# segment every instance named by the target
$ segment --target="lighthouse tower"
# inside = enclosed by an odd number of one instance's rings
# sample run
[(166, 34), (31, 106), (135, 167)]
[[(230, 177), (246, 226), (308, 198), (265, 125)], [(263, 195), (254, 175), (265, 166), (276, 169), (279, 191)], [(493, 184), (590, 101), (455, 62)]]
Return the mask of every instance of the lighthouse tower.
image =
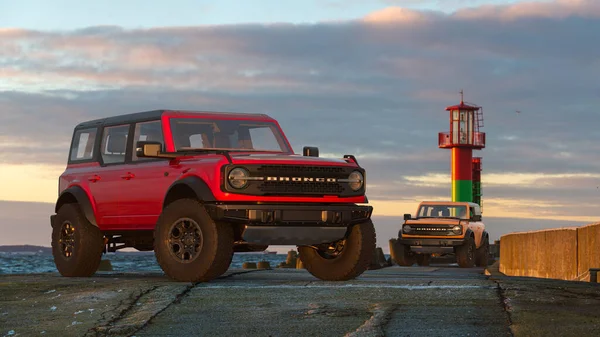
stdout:
[(473, 150), (482, 150), (485, 146), (485, 133), (479, 131), (483, 125), (483, 114), (482, 107), (470, 103), (466, 104), (463, 100), (463, 91), (461, 90), (461, 100), (460, 104), (448, 107), (444, 110), (449, 111), (450, 123), (450, 131), (439, 133), (439, 148), (444, 148), (451, 149), (452, 201), (463, 202), (473, 202), (478, 203), (481, 207), (481, 185), (480, 181), (481, 161), (481, 157), (473, 157)]

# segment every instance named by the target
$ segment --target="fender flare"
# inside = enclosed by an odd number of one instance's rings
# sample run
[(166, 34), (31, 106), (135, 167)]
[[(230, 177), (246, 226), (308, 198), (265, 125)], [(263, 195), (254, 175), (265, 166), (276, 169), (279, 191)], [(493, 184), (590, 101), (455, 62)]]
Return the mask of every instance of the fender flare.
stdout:
[(55, 212), (58, 212), (59, 209), (63, 204), (68, 203), (68, 199), (74, 198), (76, 201), (80, 209), (88, 221), (94, 226), (98, 227), (95, 217), (94, 211), (90, 200), (87, 194), (84, 189), (79, 186), (72, 186), (61, 193), (56, 203), (55, 208)]
[(487, 239), (487, 240), (489, 244), (489, 236), (488, 232), (484, 230), (482, 233), (481, 239), (481, 243), (480, 246), (484, 243), (486, 239)]
[(169, 196), (173, 190), (182, 186), (185, 186), (191, 189), (194, 193), (198, 200), (205, 202), (215, 202), (216, 200), (210, 188), (203, 179), (197, 176), (188, 176), (188, 177), (178, 180), (171, 184), (168, 189), (163, 200), (163, 210), (166, 205), (167, 201), (169, 200)]
[(472, 236), (475, 241), (475, 236), (473, 231), (469, 228), (465, 231), (464, 239), (469, 238), (467, 237)]

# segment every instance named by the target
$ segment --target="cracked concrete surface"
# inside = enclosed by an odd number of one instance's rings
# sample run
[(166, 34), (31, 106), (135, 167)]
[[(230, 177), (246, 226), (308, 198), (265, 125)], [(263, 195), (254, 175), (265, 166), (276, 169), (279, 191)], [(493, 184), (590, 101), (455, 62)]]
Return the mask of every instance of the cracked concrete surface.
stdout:
[(571, 336), (589, 335), (600, 332), (600, 284), (539, 279), (505, 277), (492, 268), (484, 275), (482, 268), (464, 269), (450, 266), (406, 267), (395, 266), (366, 272), (357, 279), (345, 282), (325, 282), (316, 279), (305, 270), (285, 269), (263, 270), (231, 270), (222, 277), (211, 282), (194, 284), (173, 282), (160, 273), (124, 273), (104, 272), (89, 278), (65, 278), (56, 274), (8, 275), (0, 276), (0, 337), (14, 331), (13, 336), (45, 335), (50, 336), (321, 336), (546, 336), (550, 335)]

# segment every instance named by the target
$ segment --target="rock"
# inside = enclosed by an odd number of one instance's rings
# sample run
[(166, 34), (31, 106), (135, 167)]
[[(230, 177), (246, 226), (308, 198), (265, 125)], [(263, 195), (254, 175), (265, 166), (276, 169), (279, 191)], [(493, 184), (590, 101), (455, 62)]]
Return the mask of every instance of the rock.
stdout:
[(257, 264), (254, 262), (244, 262), (242, 266), (244, 270), (245, 269), (257, 269)]
[(257, 268), (260, 269), (271, 269), (269, 261), (259, 261), (257, 265)]
[(112, 265), (110, 261), (111, 260), (101, 260), (100, 264), (98, 268), (98, 271), (113, 271)]

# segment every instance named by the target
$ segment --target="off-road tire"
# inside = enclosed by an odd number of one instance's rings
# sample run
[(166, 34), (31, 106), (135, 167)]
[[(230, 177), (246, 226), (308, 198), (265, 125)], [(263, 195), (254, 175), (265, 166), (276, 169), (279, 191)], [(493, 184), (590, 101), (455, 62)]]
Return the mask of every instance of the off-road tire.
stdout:
[(305, 246), (298, 246), (299, 257), (307, 270), (314, 276), (325, 281), (343, 281), (353, 279), (357, 277), (367, 270), (373, 258), (376, 247), (376, 235), (372, 220), (363, 223), (354, 225), (350, 228), (342, 251), (336, 256), (331, 258), (327, 258), (314, 248)]
[(429, 254), (418, 254), (416, 257), (416, 261), (419, 266), (428, 266), (430, 265), (430, 261), (431, 255)]
[[(189, 282), (207, 282), (223, 274), (228, 268), (232, 260), (234, 239), (232, 225), (214, 222), (201, 203), (193, 199), (179, 199), (169, 204), (163, 211), (158, 220), (154, 233), (154, 249), (156, 260), (167, 276), (176, 281)], [(191, 219), (197, 224), (202, 236), (202, 244), (196, 257), (185, 263), (171, 253), (172, 246), (168, 243), (172, 228), (183, 219)]]
[[(61, 206), (56, 215), (55, 222), (52, 231), (52, 250), (54, 261), (58, 271), (62, 276), (69, 277), (90, 277), (96, 272), (100, 264), (104, 246), (103, 235), (99, 228), (90, 223), (85, 217), (77, 204), (68, 203)], [(72, 245), (71, 255), (67, 257), (63, 252), (63, 246), (61, 243), (61, 233), (66, 229), (70, 234)], [(66, 237), (62, 235), (63, 239), (62, 242), (66, 243)]]
[(481, 267), (487, 267), (488, 265), (489, 253), (489, 241), (488, 237), (484, 237), (484, 241), (476, 251), (475, 254), (475, 260), (476, 266)]
[(471, 268), (475, 266), (475, 252), (476, 248), (475, 243), (473, 237), (469, 236), (462, 245), (456, 248), (456, 257), (459, 267), (464, 268)]
[(410, 247), (400, 243), (394, 240), (392, 241), (391, 257), (393, 261), (400, 266), (412, 266), (416, 262), (416, 258), (415, 253), (411, 252)]

